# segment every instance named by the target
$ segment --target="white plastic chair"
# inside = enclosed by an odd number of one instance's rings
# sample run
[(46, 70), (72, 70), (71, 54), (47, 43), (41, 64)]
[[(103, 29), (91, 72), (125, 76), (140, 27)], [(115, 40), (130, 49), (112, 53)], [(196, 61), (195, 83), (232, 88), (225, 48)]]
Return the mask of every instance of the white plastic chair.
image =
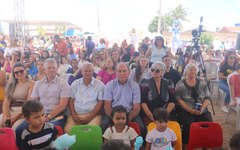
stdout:
[[(235, 128), (236, 130), (240, 130), (240, 103), (237, 103), (237, 105), (238, 106), (234, 107), (230, 105), (229, 106), (227, 115), (226, 119), (226, 123), (227, 122), (231, 111), (233, 110), (237, 112), (236, 124)], [(230, 84), (230, 80), (233, 75), (237, 74), (237, 72), (235, 71), (229, 75), (227, 79), (227, 82), (229, 86), (230, 95), (230, 99), (232, 97), (231, 94), (232, 93), (231, 90), (232, 90)], [(232, 102), (232, 99), (231, 100)]]
[(219, 69), (218, 65), (214, 62), (207, 62), (203, 63), (205, 64), (206, 71), (206, 75), (209, 82), (209, 86), (210, 92), (213, 94), (211, 95), (216, 95), (216, 98), (214, 98), (216, 101), (217, 104), (218, 100), (218, 99), (222, 99), (224, 95), (224, 93), (223, 93), (219, 90), (218, 83), (218, 73)]
[(217, 64), (213, 62), (205, 62), (206, 74), (208, 80), (217, 80), (218, 76), (218, 72), (219, 68)]

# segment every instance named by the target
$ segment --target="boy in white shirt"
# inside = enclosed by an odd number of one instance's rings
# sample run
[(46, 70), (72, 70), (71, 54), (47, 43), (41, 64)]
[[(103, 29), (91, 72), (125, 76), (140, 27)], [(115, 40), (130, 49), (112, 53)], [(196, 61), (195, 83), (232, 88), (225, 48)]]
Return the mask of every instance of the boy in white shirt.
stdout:
[(167, 127), (167, 123), (169, 118), (169, 114), (166, 109), (160, 108), (158, 108), (154, 110), (153, 115), (156, 125), (156, 128), (152, 129), (154, 130), (149, 131), (146, 137), (146, 145), (145, 150), (162, 150), (171, 149), (173, 150), (173, 147), (177, 139), (177, 138), (173, 130)]

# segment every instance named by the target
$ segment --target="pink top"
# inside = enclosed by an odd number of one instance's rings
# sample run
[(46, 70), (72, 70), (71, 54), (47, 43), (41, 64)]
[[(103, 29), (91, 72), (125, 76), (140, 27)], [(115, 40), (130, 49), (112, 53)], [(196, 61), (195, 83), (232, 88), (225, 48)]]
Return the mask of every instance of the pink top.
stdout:
[(10, 63), (9, 63), (6, 68), (6, 72), (9, 73), (11, 73), (12, 68), (11, 67)]
[(116, 78), (116, 74), (115, 73), (111, 74), (110, 74), (105, 70), (103, 69), (98, 72), (98, 77), (99, 75), (102, 79), (102, 81), (105, 85), (110, 81)]

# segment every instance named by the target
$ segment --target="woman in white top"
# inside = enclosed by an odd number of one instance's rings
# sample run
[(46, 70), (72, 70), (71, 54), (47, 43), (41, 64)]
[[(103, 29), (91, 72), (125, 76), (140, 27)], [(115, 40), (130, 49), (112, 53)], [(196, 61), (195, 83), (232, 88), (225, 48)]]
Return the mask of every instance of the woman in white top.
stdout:
[(158, 61), (162, 61), (162, 57), (168, 54), (168, 55), (172, 56), (170, 49), (169, 49), (165, 46), (164, 45), (164, 41), (163, 37), (159, 36), (156, 36), (154, 42), (154, 44), (150, 46), (149, 47), (147, 51), (146, 52), (145, 56), (148, 58), (150, 58), (150, 66), (154, 63)]

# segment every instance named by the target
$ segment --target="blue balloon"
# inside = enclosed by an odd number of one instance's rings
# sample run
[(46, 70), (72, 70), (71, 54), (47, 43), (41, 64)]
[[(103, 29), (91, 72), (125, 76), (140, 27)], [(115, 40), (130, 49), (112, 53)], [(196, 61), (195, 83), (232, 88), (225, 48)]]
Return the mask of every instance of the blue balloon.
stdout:
[(53, 147), (59, 150), (62, 150), (67, 149), (73, 145), (76, 141), (76, 135), (71, 135), (71, 136), (67, 134), (65, 134), (63, 135), (58, 137), (53, 143)]

